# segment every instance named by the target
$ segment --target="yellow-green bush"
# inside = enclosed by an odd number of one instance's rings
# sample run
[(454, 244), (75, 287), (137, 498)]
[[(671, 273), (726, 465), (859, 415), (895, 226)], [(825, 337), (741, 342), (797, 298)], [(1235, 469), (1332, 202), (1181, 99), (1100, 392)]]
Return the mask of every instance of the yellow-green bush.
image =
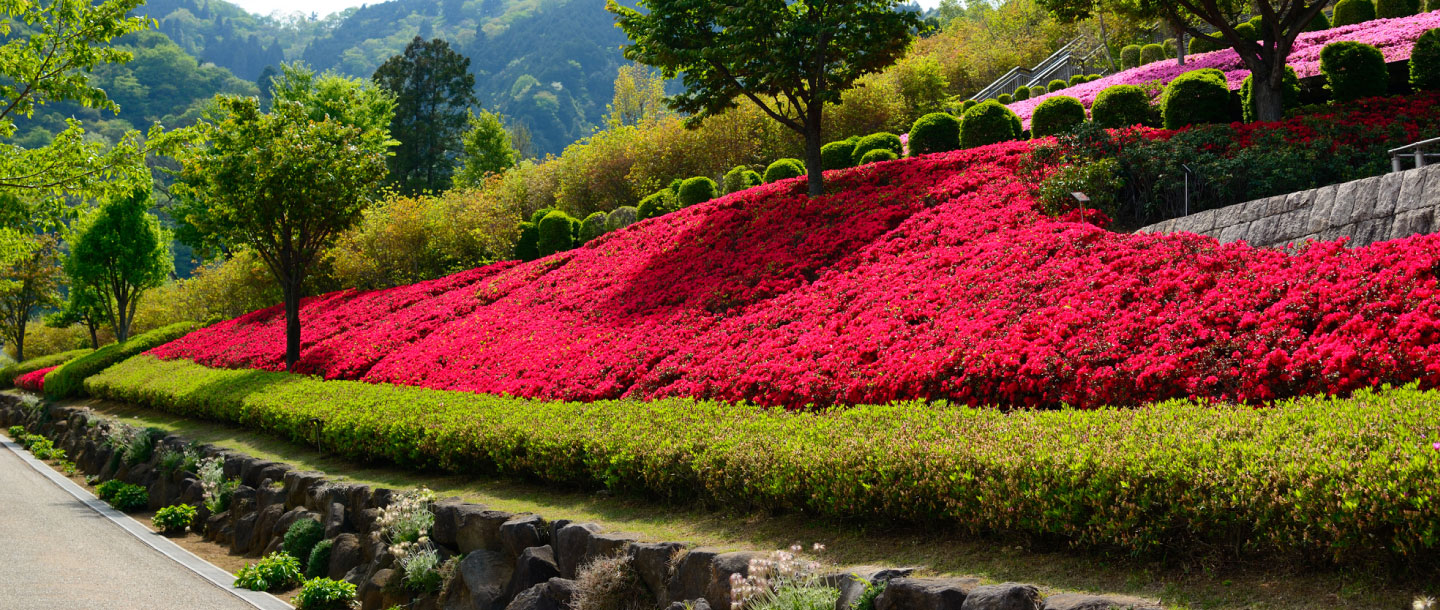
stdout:
[(1082, 546), (1169, 553), (1222, 549), (1226, 552), (1304, 553), (1344, 563), (1384, 558), (1421, 565), (1435, 559), (1440, 536), (1440, 452), (1430, 447), (1440, 426), (1439, 393), (1404, 390), (1359, 393), (1348, 399), (1318, 397), (1284, 401), (1265, 408), (1172, 401), (1135, 409), (1009, 411), (919, 402), (802, 412), (687, 399), (569, 403), (341, 381), (250, 370), (222, 370), (140, 355), (86, 380), (91, 394), (153, 407), (177, 415), (238, 424), (359, 460), (382, 460), (406, 467), (522, 476), (552, 483), (608, 488), (688, 501), (702, 499), (743, 509), (798, 510), (839, 518), (876, 518), (946, 524), (964, 531), (1051, 537)]
[(44, 389), (46, 397), (53, 400), (79, 396), (84, 390), (84, 380), (119, 362), (183, 336), (199, 327), (196, 323), (182, 322), (130, 337), (126, 342), (111, 344), (68, 361), (46, 375), (44, 379)]
[(79, 349), (27, 359), (28, 360), (18, 363), (12, 363), (0, 369), (0, 389), (7, 389), (13, 387), (14, 378), (42, 369), (59, 366), (76, 358), (91, 353), (91, 349)]

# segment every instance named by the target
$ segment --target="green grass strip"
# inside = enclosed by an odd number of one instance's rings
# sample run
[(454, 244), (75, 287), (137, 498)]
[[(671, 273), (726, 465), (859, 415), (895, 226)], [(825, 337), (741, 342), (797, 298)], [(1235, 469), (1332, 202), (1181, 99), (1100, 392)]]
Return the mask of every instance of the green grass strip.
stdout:
[(94, 350), (86, 349), (78, 349), (29, 359), (25, 361), (11, 364), (0, 369), (0, 389), (8, 389), (14, 387), (14, 380), (18, 377), (41, 369), (58, 366), (84, 355), (91, 353)]
[(252, 370), (221, 370), (141, 355), (86, 380), (90, 394), (189, 416), (240, 424), (352, 458), (457, 472), (516, 474), (544, 481), (640, 492), (657, 497), (873, 520), (949, 524), (970, 532), (1018, 534), (1092, 547), (1172, 554), (1247, 552), (1316, 555), (1341, 563), (1385, 559), (1411, 564), (1434, 560), (1440, 536), (1440, 452), (1431, 446), (1440, 432), (1440, 394), (1403, 389), (1366, 392), (1349, 399), (1306, 398), (1258, 408), (1173, 401), (1138, 409), (1003, 411), (914, 402), (803, 414), (687, 399), (567, 403), (321, 379)]
[(174, 340), (191, 332), (201, 325), (193, 322), (180, 322), (131, 337), (122, 343), (114, 343), (69, 361), (44, 376), (44, 395), (53, 400), (78, 396), (83, 392), (85, 379), (131, 357)]

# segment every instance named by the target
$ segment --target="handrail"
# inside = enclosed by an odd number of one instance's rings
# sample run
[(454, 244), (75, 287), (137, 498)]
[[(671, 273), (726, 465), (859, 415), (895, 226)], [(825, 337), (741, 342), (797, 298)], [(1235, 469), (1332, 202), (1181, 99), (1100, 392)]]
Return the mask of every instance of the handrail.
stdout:
[(1428, 146), (1440, 146), (1440, 137), (1425, 140), (1419, 141), (1389, 150), (1392, 162), (1392, 172), (1399, 172), (1403, 171), (1402, 159), (1407, 156), (1413, 157), (1415, 169), (1426, 167), (1428, 160), (1440, 160), (1440, 153), (1432, 153), (1425, 151)]
[(1042, 85), (1063, 70), (1070, 70), (1067, 78), (1075, 73), (1075, 63), (1088, 64), (1097, 51), (1093, 50), (1083, 58), (1076, 58), (1077, 49), (1086, 39), (1082, 37), (1077, 37), (1064, 45), (1031, 69), (1016, 66), (968, 99), (979, 101), (996, 97), (1002, 93), (1007, 93), (1022, 86)]

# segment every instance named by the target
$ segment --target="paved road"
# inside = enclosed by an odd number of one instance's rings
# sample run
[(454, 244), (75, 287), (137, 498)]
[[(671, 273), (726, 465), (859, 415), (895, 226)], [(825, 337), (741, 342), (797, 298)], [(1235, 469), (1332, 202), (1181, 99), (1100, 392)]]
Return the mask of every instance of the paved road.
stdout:
[(78, 610), (163, 610), (167, 609), (254, 610), (253, 607), (143, 543), (36, 472), (10, 450), (0, 446), (0, 607), (9, 610), (73, 609)]

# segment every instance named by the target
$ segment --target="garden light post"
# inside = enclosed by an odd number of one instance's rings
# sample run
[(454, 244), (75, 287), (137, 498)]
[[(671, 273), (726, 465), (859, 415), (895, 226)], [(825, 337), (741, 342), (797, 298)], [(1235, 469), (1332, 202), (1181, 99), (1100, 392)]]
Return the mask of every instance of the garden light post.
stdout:
[(1080, 211), (1080, 218), (1081, 222), (1085, 222), (1085, 210), (1091, 199), (1083, 192), (1072, 192), (1071, 194), (1074, 199), (1078, 202)]

